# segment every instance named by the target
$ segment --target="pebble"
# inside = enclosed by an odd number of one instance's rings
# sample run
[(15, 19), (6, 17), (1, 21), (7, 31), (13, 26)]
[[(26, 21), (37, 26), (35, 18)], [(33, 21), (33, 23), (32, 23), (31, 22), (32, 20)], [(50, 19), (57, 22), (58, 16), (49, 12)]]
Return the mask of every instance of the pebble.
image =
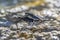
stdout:
[(16, 31), (17, 27), (14, 23), (13, 25), (10, 26), (10, 29), (14, 30), (15, 29)]
[[(28, 12), (33, 14), (38, 17), (42, 19), (42, 21), (39, 25), (35, 25), (32, 23), (28, 24), (30, 23), (23, 21), (23, 20), (18, 22), (16, 26), (16, 24), (13, 24), (9, 27), (3, 27), (5, 26), (1, 27), (0, 28), (0, 33), (1, 37), (0, 35), (0, 40), (3, 40), (9, 38), (10, 37), (12, 38), (7, 40), (60, 40), (60, 21), (59, 23), (60, 19), (60, 14), (59, 16), (60, 13), (57, 11), (60, 11), (60, 8), (57, 7), (60, 7), (60, 1), (58, 0), (45, 0), (48, 4), (48, 8), (49, 6), (48, 10), (47, 8), (42, 9), (44, 10), (39, 11), (32, 9), (31, 8)], [(19, 18), (21, 16), (22, 16), (22, 18), (25, 14), (26, 13), (21, 11), (25, 11), (29, 9), (30, 8), (24, 5), (20, 6), (22, 7), (16, 7), (11, 9), (7, 9), (6, 11), (9, 12), (15, 13), (20, 12), (21, 12), (21, 14), (20, 16), (20, 13), (18, 13)], [(4, 11), (2, 8), (1, 13), (5, 13), (5, 10)], [(15, 17), (16, 17), (16, 15), (12, 16)], [(54, 18), (55, 18), (55, 19), (54, 20)], [(18, 19), (17, 18), (17, 20), (18, 20)], [(48, 21), (45, 21), (46, 20)], [(23, 36), (22, 37), (22, 35), (23, 35)], [(16, 39), (13, 39), (14, 38)]]
[(59, 40), (59, 38), (55, 36), (52, 36), (52, 40)]

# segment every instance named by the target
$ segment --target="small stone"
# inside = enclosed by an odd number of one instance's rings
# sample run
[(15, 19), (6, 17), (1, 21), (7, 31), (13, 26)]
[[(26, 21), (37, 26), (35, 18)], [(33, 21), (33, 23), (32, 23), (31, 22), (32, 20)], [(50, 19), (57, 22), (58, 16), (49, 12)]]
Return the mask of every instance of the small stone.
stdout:
[(15, 30), (17, 29), (17, 26), (14, 24), (10, 26), (10, 29)]
[(59, 15), (56, 19), (59, 21), (60, 21), (60, 17)]
[(56, 36), (52, 36), (52, 40), (58, 40), (60, 39)]

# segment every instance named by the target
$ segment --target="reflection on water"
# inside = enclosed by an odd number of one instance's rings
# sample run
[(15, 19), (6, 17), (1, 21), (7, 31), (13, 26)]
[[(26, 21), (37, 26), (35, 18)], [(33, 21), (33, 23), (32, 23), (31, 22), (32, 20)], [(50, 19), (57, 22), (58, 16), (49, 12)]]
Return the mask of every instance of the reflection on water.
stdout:
[(8, 6), (15, 5), (17, 2), (18, 4), (18, 0), (0, 0), (0, 6)]
[(11, 5), (22, 4), (28, 2), (32, 2), (34, 0), (0, 0), (0, 7), (13, 6)]

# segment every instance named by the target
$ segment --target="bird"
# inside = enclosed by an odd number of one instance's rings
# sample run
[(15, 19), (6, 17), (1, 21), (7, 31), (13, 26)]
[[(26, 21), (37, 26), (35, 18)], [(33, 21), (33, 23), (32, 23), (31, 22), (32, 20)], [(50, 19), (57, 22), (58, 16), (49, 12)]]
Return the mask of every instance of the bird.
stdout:
[(27, 12), (26, 11), (25, 15), (21, 16), (23, 17), (16, 15), (19, 13), (10, 13), (7, 15), (6, 16), (7, 20), (11, 21), (17, 25), (18, 27), (17, 23), (22, 21), (22, 20), (26, 22), (30, 25), (32, 23), (36, 25), (37, 24), (41, 23), (42, 20), (38, 17), (31, 13)]

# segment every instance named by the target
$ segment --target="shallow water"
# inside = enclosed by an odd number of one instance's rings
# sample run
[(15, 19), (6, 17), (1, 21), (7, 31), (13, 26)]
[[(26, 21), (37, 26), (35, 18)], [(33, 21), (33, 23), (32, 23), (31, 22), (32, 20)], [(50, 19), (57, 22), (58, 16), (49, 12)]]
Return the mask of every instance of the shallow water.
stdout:
[(16, 0), (0, 0), (0, 6), (11, 6), (16, 4), (17, 3), (19, 2)]

